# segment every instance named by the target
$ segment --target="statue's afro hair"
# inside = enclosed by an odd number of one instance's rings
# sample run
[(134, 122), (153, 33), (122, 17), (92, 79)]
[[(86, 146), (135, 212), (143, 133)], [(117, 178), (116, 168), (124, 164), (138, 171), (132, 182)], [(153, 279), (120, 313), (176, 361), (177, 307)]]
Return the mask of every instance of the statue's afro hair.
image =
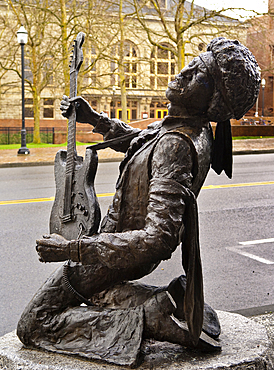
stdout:
[(237, 40), (230, 40), (220, 37), (212, 40), (207, 47), (207, 51), (212, 53), (217, 66), (217, 72), (213, 77), (215, 81), (215, 91), (212, 99), (212, 103), (207, 113), (209, 118), (214, 121), (221, 121), (232, 118), (240, 119), (255, 103), (259, 93), (260, 83), (260, 74), (258, 65), (252, 53)]

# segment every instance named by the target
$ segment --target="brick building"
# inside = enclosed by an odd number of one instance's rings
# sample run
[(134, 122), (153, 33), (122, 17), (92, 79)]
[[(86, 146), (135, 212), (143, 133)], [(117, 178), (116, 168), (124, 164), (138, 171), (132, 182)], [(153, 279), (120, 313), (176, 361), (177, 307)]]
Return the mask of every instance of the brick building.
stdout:
[[(263, 16), (257, 17), (252, 20), (251, 26), (248, 30), (247, 37), (247, 46), (253, 53), (261, 69), (261, 75), (265, 80), (265, 84), (264, 93), (261, 85), (261, 87), (258, 104), (259, 117), (262, 113), (262, 108), (264, 108), (264, 117), (274, 117), (273, 107), (274, 108), (273, 80), (274, 76), (274, 0), (269, 0), (268, 7), (268, 14)], [(252, 110), (249, 113), (254, 116), (256, 107), (254, 106)]]

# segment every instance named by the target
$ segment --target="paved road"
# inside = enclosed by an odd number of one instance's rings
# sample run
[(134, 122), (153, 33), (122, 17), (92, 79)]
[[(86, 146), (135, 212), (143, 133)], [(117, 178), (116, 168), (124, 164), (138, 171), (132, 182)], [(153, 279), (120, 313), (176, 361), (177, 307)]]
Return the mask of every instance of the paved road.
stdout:
[[(199, 198), (200, 241), (203, 264), (206, 301), (215, 308), (230, 311), (274, 304), (274, 291), (273, 287), (274, 267), (274, 234), (273, 225), (274, 203), (274, 154), (261, 155), (234, 156), (234, 173), (233, 180), (227, 179), (224, 175), (218, 176), (211, 170)], [(48, 221), (52, 203), (49, 198), (54, 196), (55, 189), (52, 165), (43, 167), (5, 168), (0, 169), (0, 331), (0, 336), (14, 329), (22, 310), (45, 279), (59, 264), (39, 264), (35, 250), (35, 239), (48, 232)], [(100, 163), (97, 177), (96, 188), (103, 213), (105, 213), (110, 202), (118, 172), (118, 163)], [(181, 273), (180, 252), (179, 247), (171, 260), (162, 263), (150, 276), (143, 278), (143, 282), (160, 285), (166, 284), (174, 277)], [(25, 203), (17, 202), (24, 199)]]

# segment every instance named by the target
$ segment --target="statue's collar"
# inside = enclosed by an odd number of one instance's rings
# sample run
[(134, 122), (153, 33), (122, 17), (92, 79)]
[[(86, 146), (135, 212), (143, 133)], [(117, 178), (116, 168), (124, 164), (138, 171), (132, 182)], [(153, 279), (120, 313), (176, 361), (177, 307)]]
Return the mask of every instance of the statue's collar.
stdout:
[(162, 128), (169, 130), (174, 129), (180, 127), (194, 127), (196, 128), (209, 127), (209, 123), (208, 120), (200, 116), (166, 116), (161, 123)]

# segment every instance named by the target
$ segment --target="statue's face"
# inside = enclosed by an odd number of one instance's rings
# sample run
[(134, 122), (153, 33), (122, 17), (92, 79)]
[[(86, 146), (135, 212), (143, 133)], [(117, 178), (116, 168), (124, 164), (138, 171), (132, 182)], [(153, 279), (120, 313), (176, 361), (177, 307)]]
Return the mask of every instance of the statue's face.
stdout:
[(175, 80), (170, 82), (166, 91), (166, 97), (170, 100), (172, 104), (178, 105), (182, 105), (189, 109), (197, 110), (203, 112), (207, 110), (208, 105), (213, 93), (213, 81), (209, 75), (205, 65), (202, 60), (198, 57), (196, 57), (175, 77)]

